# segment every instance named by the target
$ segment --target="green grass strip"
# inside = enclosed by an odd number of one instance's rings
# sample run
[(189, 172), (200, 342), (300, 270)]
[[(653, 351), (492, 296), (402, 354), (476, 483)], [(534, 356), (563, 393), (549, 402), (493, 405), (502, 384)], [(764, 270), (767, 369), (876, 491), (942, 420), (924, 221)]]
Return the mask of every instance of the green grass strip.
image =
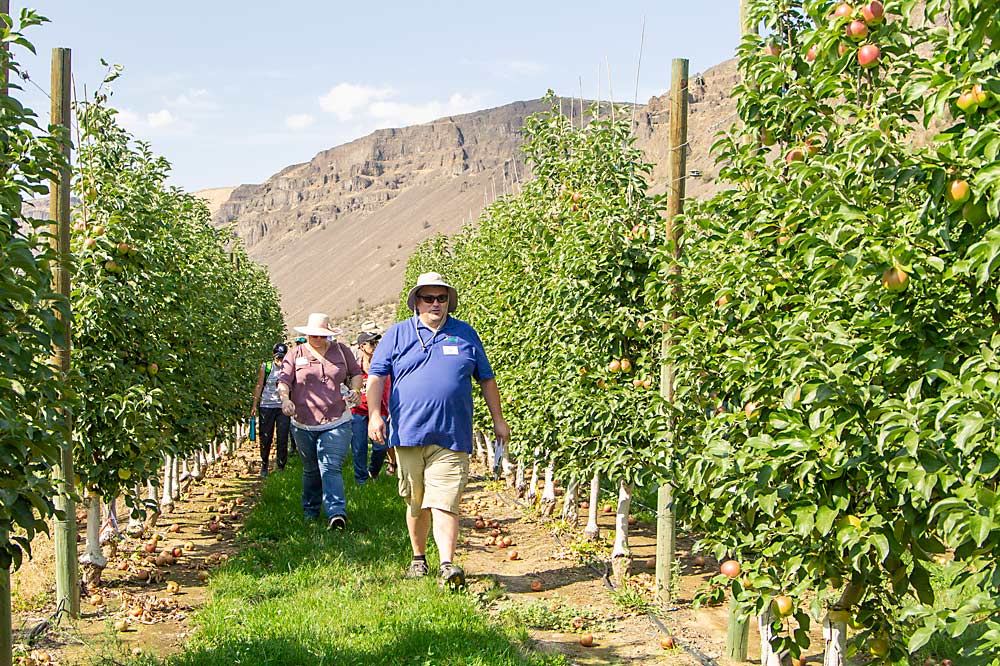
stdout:
[[(344, 531), (328, 532), (323, 521), (305, 521), (300, 507), (301, 468), (296, 458), (285, 471), (272, 474), (264, 484), (260, 501), (250, 513), (240, 536), (242, 552), (212, 574), (210, 600), (193, 618), (196, 629), (184, 651), (165, 660), (175, 666), (215, 666), (219, 664), (245, 664), (253, 666), (306, 664), (411, 665), (554, 666), (567, 663), (564, 657), (531, 652), (524, 629), (501, 625), (481, 612), (471, 595), (440, 590), (435, 575), (415, 582), (403, 578), (411, 553), (405, 525), (404, 508), (392, 478), (383, 478), (355, 488), (349, 466), (345, 467), (348, 501), (349, 527)], [(437, 555), (429, 552), (430, 571), (436, 572)]]

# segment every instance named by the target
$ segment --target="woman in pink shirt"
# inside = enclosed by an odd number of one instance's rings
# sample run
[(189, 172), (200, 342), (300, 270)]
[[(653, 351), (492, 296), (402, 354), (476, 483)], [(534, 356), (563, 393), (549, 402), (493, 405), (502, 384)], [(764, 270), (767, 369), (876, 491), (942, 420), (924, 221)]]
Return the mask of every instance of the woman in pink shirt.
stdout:
[[(319, 518), (322, 502), (330, 529), (343, 529), (346, 525), (346, 499), (341, 468), (346, 458), (352, 438), (351, 413), (345, 400), (357, 405), (363, 377), (360, 366), (347, 346), (333, 339), (342, 330), (330, 328), (329, 316), (321, 313), (311, 313), (306, 326), (294, 328), (307, 337), (306, 343), (298, 345), (285, 356), (278, 382), (278, 391), (283, 413), (291, 417), (293, 437), (303, 462), (303, 479), (302, 502), (306, 518)], [(341, 387), (347, 383), (351, 389), (346, 396), (342, 395)]]

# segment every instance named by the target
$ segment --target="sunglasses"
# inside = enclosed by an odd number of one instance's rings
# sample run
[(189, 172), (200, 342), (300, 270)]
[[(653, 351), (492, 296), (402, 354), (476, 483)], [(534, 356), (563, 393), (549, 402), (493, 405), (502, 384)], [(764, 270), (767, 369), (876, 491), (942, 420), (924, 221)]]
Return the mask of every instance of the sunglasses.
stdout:
[(442, 303), (446, 303), (449, 299), (449, 295), (446, 293), (442, 294), (434, 295), (420, 295), (419, 297), (423, 302), (427, 304), (431, 304), (435, 302)]

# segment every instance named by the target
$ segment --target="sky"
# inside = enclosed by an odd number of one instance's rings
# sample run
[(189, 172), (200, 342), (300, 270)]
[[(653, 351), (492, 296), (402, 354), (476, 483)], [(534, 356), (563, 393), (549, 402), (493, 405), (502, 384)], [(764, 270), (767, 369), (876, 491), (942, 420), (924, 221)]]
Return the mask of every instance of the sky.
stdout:
[(22, 101), (47, 122), (50, 102), (38, 87), (48, 89), (52, 47), (71, 48), (76, 97), (91, 95), (105, 77), (101, 59), (124, 67), (123, 76), (112, 84), (112, 102), (125, 126), (174, 165), (170, 182), (189, 191), (263, 181), (286, 166), (307, 161), (317, 153), (387, 127), (398, 127), (540, 97), (549, 89), (568, 96), (607, 99), (609, 80), (616, 100), (629, 103), (635, 97), (637, 68), (639, 103), (668, 90), (672, 58), (688, 58), (692, 75), (733, 56), (738, 42), (738, 0), (547, 1), (463, 2), (300, 0), (284, 3), (226, 0), (151, 2), (147, 0), (11, 0), (11, 14), (31, 6), (51, 22), (25, 32), (38, 51), (36, 57), (20, 48), (14, 52), (34, 84), (23, 82)]

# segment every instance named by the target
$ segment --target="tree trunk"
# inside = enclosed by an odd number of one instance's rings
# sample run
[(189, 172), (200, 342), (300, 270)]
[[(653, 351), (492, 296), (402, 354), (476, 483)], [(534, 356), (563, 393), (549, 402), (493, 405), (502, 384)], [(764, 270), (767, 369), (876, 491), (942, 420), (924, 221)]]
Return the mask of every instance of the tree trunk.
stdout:
[(760, 637), (761, 655), (761, 666), (782, 666), (782, 661), (780, 655), (773, 650), (771, 643), (774, 633), (771, 625), (774, 618), (769, 606), (762, 611), (758, 617), (758, 625)]
[(474, 454), (473, 459), (484, 463), (490, 471), (493, 469), (493, 452), (487, 444), (486, 437), (479, 429), (475, 430), (473, 439), (474, 443)]
[(620, 584), (632, 574), (632, 557), (628, 541), (629, 531), (628, 519), (630, 511), (630, 506), (634, 484), (621, 481), (619, 485), (619, 496), (616, 517), (616, 529), (614, 545), (612, 552), (612, 570), (615, 581)]
[(525, 466), (523, 460), (518, 460), (515, 481), (515, 489), (518, 497), (524, 497), (525, 493), (527, 490), (527, 484), (525, 480), (525, 472), (524, 474)]
[(178, 456), (174, 455), (171, 458), (171, 499), (174, 501), (179, 501), (181, 493), (180, 486), (180, 477), (179, 473), (180, 467), (180, 462)]
[(160, 500), (161, 513), (171, 513), (174, 507), (172, 486), (173, 480), (173, 456), (165, 453), (164, 458), (162, 493)]
[(823, 622), (823, 631), (825, 647), (823, 666), (845, 666), (846, 662), (847, 642), (847, 622), (842, 620), (834, 621), (829, 612), (825, 616)]
[(151, 477), (147, 482), (147, 505), (151, 504), (156, 506), (157, 509), (151, 510), (147, 509), (146, 519), (144, 525), (146, 531), (151, 531), (157, 524), (160, 513), (158, 509), (158, 501), (159, 494), (158, 481), (158, 477)]
[(537, 462), (532, 463), (529, 486), (524, 498), (534, 504), (537, 498), (538, 468)]
[(584, 531), (584, 535), (587, 540), (594, 541), (598, 540), (600, 535), (600, 530), (597, 521), (597, 517), (600, 488), (600, 475), (596, 471), (591, 481), (590, 498), (588, 513), (588, 522)]
[(87, 532), (85, 552), (80, 556), (79, 561), (83, 566), (84, 582), (88, 588), (100, 586), (102, 574), (107, 565), (107, 561), (101, 550), (100, 540), (101, 518), (101, 504), (99, 496), (92, 491), (88, 493), (87, 504)]
[(545, 479), (541, 502), (541, 515), (547, 517), (552, 517), (556, 504), (556, 500), (554, 480), (554, 465), (551, 463), (545, 467)]
[(562, 515), (562, 520), (573, 527), (577, 527), (579, 519), (578, 491), (579, 487), (579, 480), (578, 476), (574, 474), (568, 483), (564, 497)]

